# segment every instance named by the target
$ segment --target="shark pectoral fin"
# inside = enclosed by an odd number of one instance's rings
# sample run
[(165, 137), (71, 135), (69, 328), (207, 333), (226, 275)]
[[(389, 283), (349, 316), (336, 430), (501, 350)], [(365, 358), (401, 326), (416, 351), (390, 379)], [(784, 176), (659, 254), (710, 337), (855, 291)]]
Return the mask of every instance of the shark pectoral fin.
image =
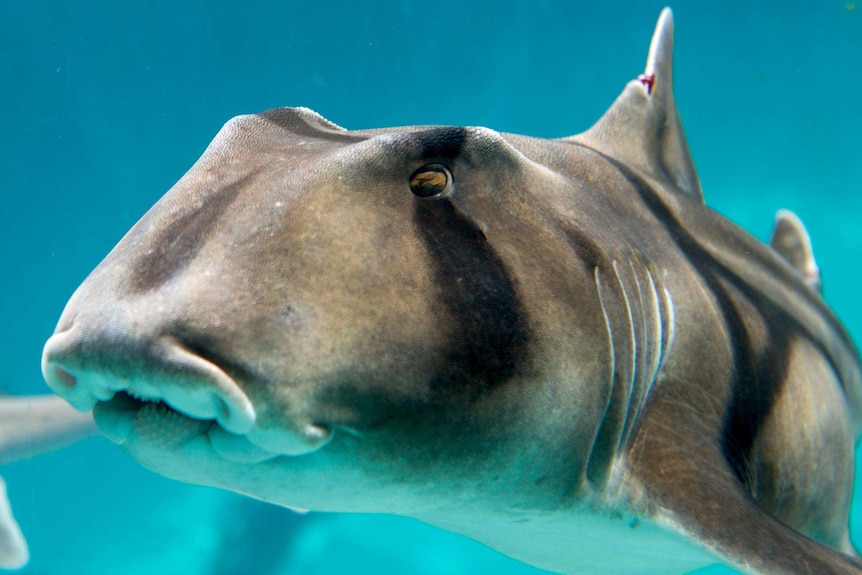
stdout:
[(644, 74), (631, 81), (604, 116), (588, 131), (567, 139), (590, 147), (630, 165), (636, 166), (656, 179), (667, 181), (684, 193), (693, 195), (703, 201), (702, 191), (675, 102), (672, 79), (673, 33), (673, 20), (671, 10), (665, 7), (660, 16), (652, 40)]
[(29, 550), (20, 528), (13, 516), (7, 494), (5, 481), (0, 477), (0, 569), (18, 569), (24, 566), (29, 560)]
[[(653, 412), (644, 419), (628, 452), (627, 465), (632, 482), (629, 490), (634, 507), (640, 507), (643, 514), (697, 542), (726, 564), (751, 575), (859, 575), (862, 571), (862, 561), (815, 541), (787, 526), (760, 507), (730, 467), (715, 439), (693, 410), (680, 410), (678, 401), (657, 400), (652, 405)], [(655, 406), (660, 402), (669, 404), (664, 406)]]
[(769, 245), (776, 251), (802, 275), (809, 286), (819, 292), (822, 288), (820, 270), (814, 258), (810, 237), (804, 225), (798, 216), (790, 210), (782, 209), (776, 213), (774, 226)]
[(725, 564), (752, 575), (858, 575), (862, 570), (862, 562), (811, 539), (787, 526), (760, 508), (754, 500), (740, 488), (733, 491), (715, 488), (719, 481), (692, 478), (692, 482), (684, 493), (676, 491), (677, 487), (654, 485), (648, 491), (659, 498), (663, 523), (668, 524), (719, 556)]
[(98, 430), (90, 412), (82, 413), (76, 410), (63, 399), (57, 396), (45, 394), (29, 396), (5, 396), (0, 399), (0, 465), (57, 450), (98, 434)]

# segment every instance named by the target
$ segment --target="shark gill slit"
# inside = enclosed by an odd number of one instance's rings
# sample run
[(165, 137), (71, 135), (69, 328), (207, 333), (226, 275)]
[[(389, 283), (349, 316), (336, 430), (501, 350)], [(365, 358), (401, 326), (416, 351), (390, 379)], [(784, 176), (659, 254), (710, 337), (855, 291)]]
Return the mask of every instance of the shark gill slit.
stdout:
[[(635, 376), (632, 382), (632, 390), (627, 410), (625, 425), (617, 449), (622, 450), (627, 444), (637, 422), (639, 415), (645, 406), (664, 359), (662, 351), (664, 317), (667, 313), (662, 309), (656, 293), (655, 281), (649, 267), (632, 258), (629, 263), (636, 290), (636, 301), (640, 319), (640, 334), (634, 333), (634, 341), (636, 361)], [(645, 295), (644, 290), (647, 282), (651, 288)], [(643, 282), (638, 278), (639, 270), (644, 275)], [(624, 292), (626, 287), (621, 284)], [(632, 325), (637, 326), (633, 320)]]
[(630, 376), (624, 380), (625, 390), (625, 397), (621, 404), (624, 410), (617, 445), (623, 444), (625, 435), (625, 429), (630, 426), (631, 410), (633, 401), (637, 392), (637, 383), (643, 370), (639, 367), (642, 359), (638, 349), (638, 331), (633, 304), (633, 300), (626, 289), (625, 281), (620, 271), (619, 263), (615, 260), (612, 265), (613, 271), (622, 296), (626, 311), (625, 315), (629, 328), (626, 334), (630, 348)]
[[(620, 284), (613, 271), (613, 262), (604, 249), (567, 219), (558, 218), (555, 223), (563, 233), (567, 243), (576, 259), (593, 277), (599, 303), (603, 316), (608, 339), (610, 388), (605, 399), (605, 408), (593, 437), (586, 463), (584, 479), (597, 490), (606, 484), (612, 471), (612, 460), (615, 454), (613, 448), (619, 441), (624, 415), (623, 411), (628, 397), (622, 387), (629, 389), (631, 377), (631, 361), (633, 350), (630, 346), (630, 338), (624, 336), (631, 331), (628, 316), (617, 318), (612, 311), (618, 309), (624, 297), (620, 292)], [(619, 360), (626, 357), (626, 362)]]
[(607, 286), (603, 285), (601, 268), (597, 265), (594, 270), (594, 279), (607, 333), (609, 350), (611, 387), (606, 402), (606, 412), (602, 415), (600, 426), (596, 431), (587, 461), (586, 478), (598, 491), (608, 482), (612, 467), (611, 463), (615, 454), (611, 446), (619, 443), (624, 423), (624, 408), (628, 398), (625, 394), (623, 382), (630, 380), (633, 374), (629, 374), (631, 362), (622, 362), (618, 358), (631, 358), (634, 351), (625, 348), (630, 339), (623, 336), (629, 331), (623, 326), (616, 325), (609, 310), (619, 302), (611, 291), (612, 287), (619, 287), (618, 283), (614, 282)]
[[(725, 325), (729, 332), (734, 365), (733, 393), (731, 402), (724, 417), (721, 449), (731, 468), (747, 489), (751, 490), (751, 452), (762, 427), (784, 385), (787, 376), (785, 352), (792, 336), (804, 337), (816, 347), (839, 374), (834, 358), (806, 329), (790, 316), (784, 313), (766, 296), (747, 283), (710, 254), (680, 223), (643, 178), (616, 160), (592, 148), (584, 147), (604, 158), (634, 187), (645, 206), (663, 224), (681, 252), (709, 287), (716, 299), (725, 319)], [(788, 329), (784, 330), (769, 329), (763, 354), (756, 357), (752, 350), (743, 319), (731, 296), (722, 284), (721, 279), (729, 282), (745, 297), (756, 303), (764, 318), (781, 317)], [(750, 393), (755, 387), (749, 382), (759, 382), (768, 393)], [(766, 321), (767, 325), (774, 326), (775, 322)], [(845, 333), (839, 325), (838, 333)]]
[[(606, 274), (598, 265), (593, 271), (600, 304), (606, 325), (612, 357), (611, 375), (613, 379), (606, 412), (595, 438), (588, 462), (587, 477), (591, 484), (597, 487), (605, 486), (613, 471), (612, 459), (625, 450), (632, 435), (670, 345), (673, 316), (672, 302), (668, 297), (659, 299), (657, 283), (649, 267), (630, 256), (627, 266), (621, 266), (618, 260), (612, 261)], [(615, 313), (611, 310), (623, 308), (625, 312)], [(610, 281), (603, 284), (603, 275)]]

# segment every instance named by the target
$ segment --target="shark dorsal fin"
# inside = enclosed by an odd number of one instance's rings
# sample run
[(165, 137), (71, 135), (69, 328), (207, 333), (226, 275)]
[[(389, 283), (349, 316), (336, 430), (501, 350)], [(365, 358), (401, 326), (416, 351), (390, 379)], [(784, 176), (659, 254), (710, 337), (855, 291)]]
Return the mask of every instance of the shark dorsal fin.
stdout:
[(670, 182), (680, 190), (703, 200), (701, 188), (675, 103), (672, 79), (673, 35), (673, 20), (671, 10), (665, 7), (660, 16), (652, 39), (644, 74), (631, 81), (604, 116), (589, 130), (570, 139), (594, 148), (627, 164), (635, 166), (656, 178)]

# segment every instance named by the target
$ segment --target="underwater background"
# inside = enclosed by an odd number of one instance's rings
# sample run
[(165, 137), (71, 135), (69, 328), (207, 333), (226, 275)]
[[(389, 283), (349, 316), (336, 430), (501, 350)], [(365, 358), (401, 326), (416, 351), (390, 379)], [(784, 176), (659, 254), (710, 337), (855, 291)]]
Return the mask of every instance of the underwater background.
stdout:
[[(189, 168), (224, 122), (233, 116), (279, 106), (308, 106), (349, 129), (412, 124), (465, 124), (546, 137), (566, 136), (588, 128), (642, 69), (661, 1), (436, 0), (312, 1), (4, 0), (0, 5), (0, 238), (4, 250), (0, 259), (0, 391), (12, 394), (48, 393), (38, 368), (41, 350), (71, 292), (139, 217)], [(676, 25), (675, 91), (708, 204), (766, 240), (777, 208), (793, 208), (807, 224), (824, 278), (825, 296), (857, 340), (862, 341), (860, 294), (862, 233), (862, 7), (854, 0), (736, 1), (712, 2), (688, 0), (672, 3)], [(142, 469), (105, 440), (97, 438), (59, 452), (3, 467), (13, 509), (29, 542), (32, 560), (20, 573), (37, 575), (230, 574), (540, 574), (471, 541), (403, 518), (296, 513), (232, 494), (175, 483)], [(850, 521), (855, 543), (862, 546), (862, 502), (856, 502)], [(730, 574), (717, 566), (697, 573)]]

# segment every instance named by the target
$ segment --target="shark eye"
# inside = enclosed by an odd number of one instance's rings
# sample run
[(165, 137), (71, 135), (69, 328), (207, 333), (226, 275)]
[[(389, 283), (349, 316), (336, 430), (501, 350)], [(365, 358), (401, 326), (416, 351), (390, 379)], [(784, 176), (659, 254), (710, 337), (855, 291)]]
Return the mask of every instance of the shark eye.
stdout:
[(449, 168), (442, 164), (433, 163), (425, 165), (419, 168), (410, 176), (409, 185), (412, 193), (421, 198), (435, 198), (449, 195), (453, 189), (454, 185), (454, 178)]

